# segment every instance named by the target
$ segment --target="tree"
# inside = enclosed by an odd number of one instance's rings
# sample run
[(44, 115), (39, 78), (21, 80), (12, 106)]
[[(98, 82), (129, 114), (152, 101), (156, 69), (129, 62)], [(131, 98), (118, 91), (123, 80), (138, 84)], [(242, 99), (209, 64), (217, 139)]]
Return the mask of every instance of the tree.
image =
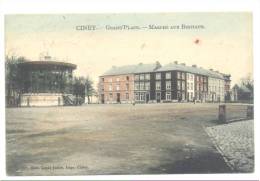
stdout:
[(247, 76), (240, 79), (240, 84), (241, 86), (245, 86), (247, 88), (253, 93), (254, 91), (254, 81), (252, 77), (252, 74), (248, 74)]
[(5, 81), (6, 89), (6, 102), (7, 106), (18, 106), (20, 101), (20, 97), (22, 93), (23, 89), (21, 71), (19, 67), (19, 64), (26, 61), (27, 60), (23, 57), (7, 56), (6, 55), (5, 66), (5, 77), (6, 83)]
[(88, 100), (88, 103), (90, 103), (90, 97), (94, 95), (95, 95), (96, 92), (94, 88), (93, 87), (93, 83), (92, 79), (88, 76), (85, 77), (82, 76), (78, 77), (74, 77), (73, 90), (75, 96), (79, 98), (80, 96), (84, 101), (86, 96)]
[(95, 90), (93, 87), (93, 83), (92, 79), (88, 76), (84, 79), (85, 85), (85, 95), (87, 96), (88, 102), (89, 104), (90, 102), (90, 97), (94, 95), (96, 91)]

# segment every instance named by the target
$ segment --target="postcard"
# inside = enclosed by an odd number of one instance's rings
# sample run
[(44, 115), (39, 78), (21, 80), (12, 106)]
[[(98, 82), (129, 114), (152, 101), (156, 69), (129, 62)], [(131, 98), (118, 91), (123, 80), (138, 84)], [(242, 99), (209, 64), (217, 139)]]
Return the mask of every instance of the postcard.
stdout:
[(6, 172), (7, 176), (29, 176), (114, 175), (193, 174), (242, 173), (254, 173), (255, 168), (254, 137), (254, 97), (252, 13), (248, 12), (170, 12), (166, 13), (116, 13), (76, 14), (5, 14), (5, 52)]

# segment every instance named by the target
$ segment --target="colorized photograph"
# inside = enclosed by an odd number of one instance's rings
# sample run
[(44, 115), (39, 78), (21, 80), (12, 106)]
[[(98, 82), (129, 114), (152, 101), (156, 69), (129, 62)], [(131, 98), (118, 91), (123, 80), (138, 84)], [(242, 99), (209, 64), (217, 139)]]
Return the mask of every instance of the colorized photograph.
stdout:
[(11, 176), (130, 175), (177, 174), (254, 173), (254, 95), (252, 14), (247, 12), (231, 12), (175, 13), (166, 13), (77, 14), (5, 14), (5, 57), (6, 175)]

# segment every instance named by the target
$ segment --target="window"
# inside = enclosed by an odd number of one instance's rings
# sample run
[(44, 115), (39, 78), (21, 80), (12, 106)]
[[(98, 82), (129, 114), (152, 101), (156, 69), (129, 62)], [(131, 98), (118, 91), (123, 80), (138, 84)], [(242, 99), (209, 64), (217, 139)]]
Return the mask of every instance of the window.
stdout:
[(144, 80), (144, 74), (141, 74), (140, 76), (140, 80)]
[(140, 93), (140, 100), (143, 101), (145, 100), (145, 93)]
[(129, 90), (129, 83), (126, 83), (126, 90)]
[(145, 90), (150, 90), (150, 82), (146, 82), (145, 85)]
[(139, 90), (139, 83), (135, 83), (135, 90)]
[(118, 78), (117, 76), (116, 81), (119, 82), (120, 80), (119, 76)]
[(112, 91), (112, 84), (110, 84), (109, 87), (109, 91)]
[(182, 73), (182, 79), (185, 79), (185, 73)]
[(125, 97), (126, 95), (126, 100), (129, 100), (129, 93), (126, 93)]
[(204, 85), (204, 91), (207, 91), (207, 87), (208, 86)]
[(193, 87), (193, 83), (191, 83), (190, 86), (190, 90), (191, 90), (195, 89)]
[(189, 80), (189, 74), (187, 72), (187, 80)]
[(171, 100), (171, 92), (166, 92), (166, 100)]
[(160, 80), (161, 78), (161, 73), (156, 73), (156, 80)]
[(178, 80), (177, 85), (177, 89), (180, 90), (181, 88), (181, 81)]
[(145, 74), (145, 80), (150, 80), (150, 74)]
[(185, 81), (182, 81), (182, 90), (185, 90)]
[(135, 93), (135, 100), (139, 100), (139, 94), (137, 93)]
[(126, 76), (126, 80), (129, 81), (129, 76)]
[(180, 79), (181, 79), (181, 72), (177, 72), (177, 78)]
[(199, 76), (197, 76), (197, 81), (199, 81)]
[(101, 81), (104, 82), (104, 78), (101, 78)]
[(161, 90), (161, 82), (157, 81), (156, 84), (156, 90)]
[[(190, 90), (190, 85), (189, 87), (190, 83), (188, 81), (187, 84), (187, 90)], [(188, 75), (187, 76), (188, 78)]]
[(144, 82), (140, 82), (140, 90), (144, 90)]
[(135, 80), (139, 80), (139, 75), (135, 75)]
[(166, 90), (171, 90), (171, 81), (167, 81), (166, 84)]
[(109, 82), (112, 82), (112, 78), (111, 79), (110, 77)]
[(190, 80), (193, 80), (193, 75), (191, 73), (190, 78)]
[(118, 83), (116, 86), (116, 90), (119, 91), (120, 89), (120, 85)]
[(166, 75), (166, 79), (171, 79), (171, 72), (167, 72)]

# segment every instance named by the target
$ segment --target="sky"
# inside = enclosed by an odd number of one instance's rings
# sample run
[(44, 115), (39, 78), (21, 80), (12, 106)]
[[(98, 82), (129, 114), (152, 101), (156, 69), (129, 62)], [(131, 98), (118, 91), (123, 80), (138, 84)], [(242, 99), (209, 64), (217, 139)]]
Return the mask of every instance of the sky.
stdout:
[[(38, 61), (41, 54), (48, 54), (56, 60), (73, 63), (77, 65), (74, 75), (81, 76), (90, 76), (97, 83), (98, 77), (113, 66), (117, 66), (142, 63), (153, 63), (158, 61), (163, 65), (176, 61), (190, 65), (195, 64), (200, 67), (208, 69), (212, 68), (226, 74), (231, 74), (232, 85), (238, 82), (241, 78), (253, 73), (252, 38), (252, 16), (250, 13), (243, 12), (239, 13), (176, 13), (134, 14), (49, 14), (5, 15), (5, 47), (6, 55), (23, 56), (32, 61)], [(189, 25), (199, 25), (204, 27), (197, 29), (164, 29), (164, 30), (144, 28), (131, 30), (107, 30), (106, 26), (119, 26), (123, 25), (143, 27), (148, 27), (149, 25), (164, 26), (181, 26), (182, 24)], [(75, 28), (82, 25), (95, 25), (98, 29), (80, 31)]]

